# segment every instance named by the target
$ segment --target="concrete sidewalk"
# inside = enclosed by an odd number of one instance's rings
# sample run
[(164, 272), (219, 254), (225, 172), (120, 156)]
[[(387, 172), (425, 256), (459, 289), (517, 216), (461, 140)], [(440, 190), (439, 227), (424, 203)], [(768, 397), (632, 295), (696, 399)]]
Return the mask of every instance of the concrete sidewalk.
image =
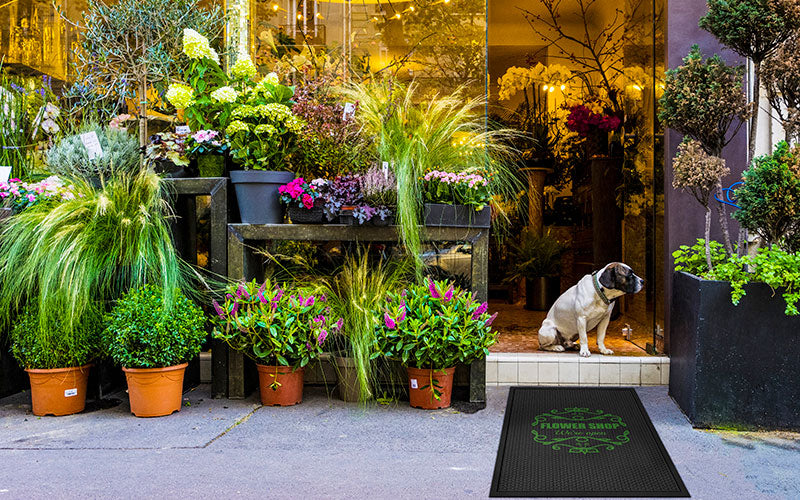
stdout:
[[(401, 404), (363, 409), (327, 397), (320, 388), (307, 388), (304, 403), (292, 408), (261, 407), (254, 396), (245, 401), (211, 400), (206, 385), (184, 395), (187, 403), (178, 414), (158, 419), (138, 419), (131, 416), (126, 402), (114, 408), (65, 417), (36, 417), (31, 414), (26, 393), (0, 400), (0, 500), (16, 498), (342, 498), (484, 498), (488, 496), (508, 389), (489, 387), (487, 409), (471, 415), (448, 410), (425, 412)], [(662, 439), (694, 499), (800, 499), (800, 435), (787, 433), (732, 433), (698, 431), (692, 428), (666, 392), (666, 387), (636, 388)]]

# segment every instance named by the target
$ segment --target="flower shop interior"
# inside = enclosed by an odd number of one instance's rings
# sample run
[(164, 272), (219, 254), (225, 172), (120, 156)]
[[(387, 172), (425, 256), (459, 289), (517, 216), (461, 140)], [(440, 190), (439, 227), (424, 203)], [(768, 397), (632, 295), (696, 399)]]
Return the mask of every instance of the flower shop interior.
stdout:
[[(70, 133), (81, 137), (90, 121), (105, 151), (136, 147), (160, 177), (229, 177), (236, 184), (230, 165), (254, 163), (245, 169), (294, 171), (271, 196), (289, 205), (287, 218), (268, 222), (304, 224), (305, 209), (321, 209), (319, 224), (397, 225), (401, 241), (383, 241), (377, 236), (330, 241), (303, 232), (256, 243), (246, 259), (256, 270), (251, 277), (280, 281), (302, 273), (330, 277), (351, 257), (365, 255), (370, 262), (398, 261), (412, 250), (410, 267), (434, 280), (446, 280), (465, 290), (474, 289), (477, 240), (489, 234), (485, 291), (497, 338), (492, 354), (541, 353), (536, 332), (556, 298), (586, 275), (612, 262), (624, 262), (645, 280), (642, 291), (618, 299), (605, 342), (618, 356), (646, 358), (664, 354), (664, 130), (657, 117), (657, 102), (663, 89), (665, 1), (457, 0), (386, 1), (382, 0), (180, 0), (200, 13), (194, 18), (217, 50), (204, 53), (209, 41), (191, 39), (181, 27), (172, 43), (191, 63), (158, 60), (138, 74), (136, 68), (114, 77), (112, 64), (98, 69), (85, 52), (87, 27), (124, 0), (17, 0), (0, 4), (1, 98), (7, 107), (2, 127), (15, 119), (7, 109), (24, 95), (44, 111), (29, 119), (36, 130), (23, 149), (6, 137), (0, 165), (14, 165), (12, 176), (42, 180), (67, 171), (47, 167), (59, 159), (48, 150)], [(401, 165), (401, 159), (375, 153), (394, 139), (387, 131), (365, 135), (366, 125), (354, 119), (376, 101), (375, 116), (395, 111), (404, 123), (436, 119), (432, 103), (475, 114), (469, 125), (454, 125), (444, 140), (452, 151), (425, 159), (422, 172)], [(188, 215), (183, 223), (169, 222), (179, 255), (218, 278), (214, 245), (228, 245), (228, 235), (218, 236), (213, 182), (207, 191), (178, 196), (174, 212)], [(421, 185), (427, 203), (446, 203), (449, 196), (472, 208), (459, 239), (427, 241), (405, 225), (403, 182)], [(267, 135), (290, 134), (301, 136), (292, 150), (291, 168), (271, 169), (275, 144), (242, 138), (251, 133)], [(295, 116), (285, 118), (254, 105), (239, 106), (237, 99), (262, 91), (267, 81), (275, 99), (291, 103)], [(237, 186), (238, 208), (231, 188), (224, 205), (229, 223), (247, 222)], [(217, 174), (203, 175), (203, 148), (212, 148), (226, 157)], [(90, 116), (80, 109), (82, 126), (68, 121), (89, 95), (105, 106)], [(209, 379), (212, 347), (206, 343), (200, 356), (200, 379)], [(108, 130), (127, 130), (134, 145), (114, 145)], [(285, 128), (246, 124), (256, 115), (280, 121)], [(491, 227), (474, 230), (487, 207), (491, 207)], [(474, 166), (455, 172), (449, 165), (466, 164), (465, 158), (474, 159)], [(369, 92), (349, 84), (377, 80)], [(203, 113), (202, 103), (212, 106), (219, 121)], [(313, 130), (316, 142), (303, 143), (303, 131)], [(593, 331), (588, 342), (594, 356), (599, 356)], [(319, 187), (342, 196), (324, 200)], [(95, 189), (102, 189), (107, 180), (94, 174)], [(198, 81), (206, 79), (209, 89), (200, 97)], [(392, 181), (395, 193), (387, 195), (381, 186)], [(35, 198), (15, 200), (16, 205), (39, 203)], [(295, 92), (280, 98), (282, 83)], [(487, 384), (497, 380), (497, 371), (487, 374)], [(73, 141), (92, 151), (85, 138)], [(576, 351), (546, 355), (576, 356)], [(281, 141), (282, 154), (292, 148)], [(371, 198), (363, 186), (374, 186)]]

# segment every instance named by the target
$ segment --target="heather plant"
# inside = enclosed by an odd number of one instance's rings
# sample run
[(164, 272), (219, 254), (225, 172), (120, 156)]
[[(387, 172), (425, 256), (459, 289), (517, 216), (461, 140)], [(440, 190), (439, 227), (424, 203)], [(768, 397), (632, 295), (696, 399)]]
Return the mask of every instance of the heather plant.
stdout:
[[(67, 177), (80, 177), (86, 179), (109, 178), (116, 174), (132, 174), (139, 170), (141, 156), (138, 141), (125, 130), (109, 128), (104, 128), (96, 124), (87, 124), (76, 134), (65, 137), (54, 145), (49, 151), (46, 157), (47, 169), (54, 174)], [(81, 139), (80, 133), (96, 132), (102, 151), (102, 155), (93, 159), (89, 159), (89, 154)]]
[[(709, 155), (720, 156), (723, 148), (734, 136), (750, 113), (742, 83), (744, 72), (744, 66), (728, 66), (717, 54), (704, 60), (699, 47), (694, 45), (679, 67), (666, 71), (664, 92), (660, 100), (659, 118), (667, 126), (692, 139), (698, 141)], [(729, 133), (733, 125), (733, 132)]]
[(307, 178), (331, 178), (351, 172), (363, 172), (375, 157), (375, 151), (371, 139), (364, 135), (360, 126), (355, 117), (358, 107), (356, 102), (346, 109), (341, 97), (336, 92), (329, 77), (323, 77), (307, 81), (296, 89), (292, 111), (306, 122), (300, 140), (300, 146), (293, 156), (292, 163), (296, 173)]
[(373, 166), (359, 177), (360, 188), (363, 200), (367, 204), (376, 208), (391, 208), (395, 206), (397, 201), (397, 181), (395, 175), (390, 169)]
[[(704, 241), (706, 246), (706, 262), (709, 269), (713, 269), (713, 261), (710, 247), (711, 211), (709, 205), (711, 193), (721, 186), (721, 179), (730, 173), (730, 169), (726, 165), (725, 160), (717, 156), (709, 155), (698, 141), (686, 138), (679, 146), (677, 153), (673, 161), (673, 188), (689, 192), (703, 207), (705, 211)], [(732, 252), (725, 216), (721, 213), (721, 219), (729, 252)]]
[[(749, 59), (753, 62), (752, 101), (756, 107), (760, 101), (761, 69), (764, 60), (779, 48), (781, 44), (794, 35), (800, 24), (800, 17), (794, 15), (792, 7), (793, 1), (781, 0), (708, 0), (708, 13), (700, 19), (699, 26), (711, 33), (722, 43), (740, 55)], [(754, 158), (759, 112), (753, 112), (750, 117), (748, 160)]]
[[(791, 148), (787, 143), (782, 141), (776, 147), (772, 154), (756, 158), (743, 175), (744, 184), (735, 191), (736, 201), (740, 208), (734, 213), (734, 217), (746, 228), (762, 237), (769, 246), (786, 246), (795, 242), (795, 237), (800, 230), (800, 178), (790, 165), (796, 167), (800, 151), (797, 147)], [(800, 251), (800, 248), (787, 248), (792, 251)]]

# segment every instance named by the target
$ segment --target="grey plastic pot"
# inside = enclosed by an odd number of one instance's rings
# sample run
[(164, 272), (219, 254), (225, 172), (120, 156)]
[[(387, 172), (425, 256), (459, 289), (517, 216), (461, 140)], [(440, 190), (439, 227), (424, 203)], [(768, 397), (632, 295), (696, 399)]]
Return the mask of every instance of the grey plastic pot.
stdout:
[(278, 191), (279, 187), (290, 182), (294, 179), (294, 173), (286, 171), (238, 170), (230, 171), (231, 182), (234, 186), (242, 222), (248, 224), (279, 224), (283, 222), (283, 207), (280, 200)]

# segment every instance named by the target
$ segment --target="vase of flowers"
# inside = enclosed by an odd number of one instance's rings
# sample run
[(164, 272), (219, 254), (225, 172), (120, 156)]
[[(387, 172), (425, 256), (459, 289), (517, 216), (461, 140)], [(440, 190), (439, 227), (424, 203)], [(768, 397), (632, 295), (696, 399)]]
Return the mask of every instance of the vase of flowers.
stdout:
[(292, 223), (299, 224), (318, 224), (323, 222), (324, 216), (322, 195), (322, 191), (327, 182), (322, 179), (317, 179), (308, 184), (302, 177), (298, 177), (289, 183), (280, 187), (279, 192), (282, 202), (287, 205), (289, 217)]
[(471, 293), (460, 289), (446, 281), (435, 281), (428, 279), (423, 285), (412, 286), (399, 293), (389, 293), (380, 310), (383, 320), (376, 329), (375, 356), (381, 355), (401, 362), (408, 368), (410, 406), (425, 409), (438, 409), (450, 406), (454, 368), (459, 363), (468, 363), (486, 356), (489, 352), (488, 348), (496, 342), (497, 334), (490, 327), (496, 316), (487, 313), (488, 305), (474, 299)]
[(268, 280), (261, 284), (254, 281), (246, 283), (235, 283), (229, 286), (223, 303), (213, 302), (216, 315), (214, 337), (225, 341), (231, 348), (242, 352), (258, 364), (261, 400), (263, 405), (284, 406), (294, 405), (302, 402), (303, 370), (310, 362), (319, 357), (328, 334), (341, 330), (341, 321), (330, 318), (324, 296), (315, 296), (311, 291), (300, 288), (288, 288)]
[(428, 172), (423, 176), (424, 224), (429, 226), (470, 227), (490, 227), (491, 221), (489, 179), (479, 173), (449, 172), (434, 170)]
[(220, 133), (214, 130), (199, 130), (187, 138), (186, 143), (187, 152), (190, 157), (196, 158), (200, 177), (220, 177), (224, 174), (225, 164), (225, 155), (229, 148), (228, 144), (223, 141)]

